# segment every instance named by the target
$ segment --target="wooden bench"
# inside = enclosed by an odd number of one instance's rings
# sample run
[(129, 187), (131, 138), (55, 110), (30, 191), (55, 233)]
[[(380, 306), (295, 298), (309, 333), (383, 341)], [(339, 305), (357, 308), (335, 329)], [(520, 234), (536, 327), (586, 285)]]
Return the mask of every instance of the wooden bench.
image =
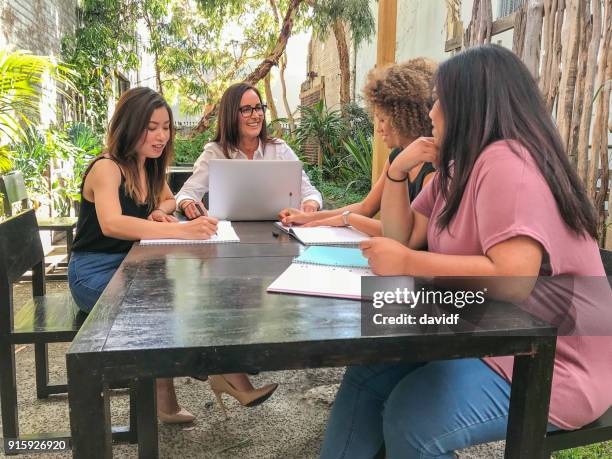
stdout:
[[(0, 397), (3, 437), (13, 439), (45, 439), (63, 437), (70, 437), (69, 433), (49, 433), (20, 436), (19, 432), (17, 394), (17, 383), (15, 369), (15, 344), (34, 344), (35, 357), (36, 389), (38, 398), (46, 398), (52, 394), (67, 393), (67, 384), (50, 385), (48, 367), (48, 343), (72, 341), (86, 317), (76, 306), (68, 289), (64, 292), (46, 295), (45, 282), (44, 255), (35, 214), (33, 210), (28, 210), (0, 223)], [(32, 269), (32, 299), (24, 305), (15, 313), (13, 302), (13, 283), (20, 279), (23, 274)], [(134, 410), (134, 394), (130, 393), (130, 422), (132, 428), (124, 427), (113, 428), (113, 439), (117, 441), (136, 441)], [(124, 382), (120, 387), (127, 387)]]
[[(558, 431), (548, 433), (545, 444), (549, 454), (556, 451), (578, 447), (600, 442), (612, 440), (612, 407), (598, 419), (580, 429), (572, 431)], [(607, 276), (612, 276), (612, 251), (600, 249), (600, 253), (604, 267)]]
[[(0, 177), (0, 193), (4, 195), (3, 204), (5, 215), (12, 216), (13, 203), (21, 203), (22, 210), (29, 208), (29, 200), (22, 175), (19, 171), (15, 171)], [(65, 233), (66, 241), (67, 262), (69, 261), (71, 253), (74, 234), (77, 222), (77, 218), (73, 217), (55, 217), (53, 218), (38, 219), (38, 224), (39, 230), (48, 231), (57, 231)], [(53, 272), (55, 267), (60, 267), (67, 268), (67, 263), (58, 263), (60, 264), (50, 266), (47, 272), (47, 278), (57, 280), (67, 280), (67, 274)]]

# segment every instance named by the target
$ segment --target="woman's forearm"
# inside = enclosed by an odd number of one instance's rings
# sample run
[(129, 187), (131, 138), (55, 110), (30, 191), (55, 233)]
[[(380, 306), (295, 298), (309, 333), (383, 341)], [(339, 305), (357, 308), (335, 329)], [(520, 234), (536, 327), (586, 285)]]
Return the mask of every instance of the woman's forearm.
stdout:
[(351, 213), (348, 217), (348, 223), (354, 228), (370, 236), (382, 236), (382, 225), (380, 221), (375, 219), (371, 218), (355, 213)]
[(169, 198), (159, 203), (157, 208), (167, 214), (171, 214), (175, 211), (176, 207), (176, 202), (174, 198)]
[(531, 292), (537, 280), (537, 274), (527, 272), (510, 274), (487, 256), (448, 255), (407, 249), (404, 267), (405, 275), (424, 277), (436, 277), (435, 284), (456, 289), (474, 290), (475, 289), (484, 290), (487, 298), (519, 303), (525, 300)]
[(382, 235), (398, 241), (405, 245), (407, 245), (411, 235), (414, 218), (410, 204), (407, 181), (399, 182), (395, 182), (386, 178), (383, 194), (381, 209)]
[(134, 240), (164, 238), (178, 238), (180, 233), (180, 223), (163, 223), (122, 215), (118, 215), (104, 221), (100, 220), (101, 230), (105, 236), (125, 240)]

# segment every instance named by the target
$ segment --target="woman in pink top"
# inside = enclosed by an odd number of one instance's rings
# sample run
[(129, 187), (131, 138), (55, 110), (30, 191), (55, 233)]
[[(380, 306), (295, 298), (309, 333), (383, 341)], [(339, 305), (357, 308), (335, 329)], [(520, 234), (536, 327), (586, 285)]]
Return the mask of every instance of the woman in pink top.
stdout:
[[(608, 330), (598, 329), (598, 321), (609, 326), (612, 298), (596, 243), (596, 214), (564, 151), (561, 141), (530, 72), (514, 54), (502, 47), (488, 45), (464, 51), (440, 66), (434, 82), (438, 98), (432, 109), (433, 138), (420, 138), (400, 154), (388, 169), (382, 204), (383, 237), (363, 242), (361, 247), (374, 272), (380, 275), (509, 277), (521, 276), (535, 280), (511, 289), (489, 288), (489, 296), (518, 303), (522, 307), (567, 329), (558, 339), (549, 415), (550, 429), (576, 429), (596, 419), (612, 405), (612, 339)], [(321, 454), (323, 458), (373, 458), (384, 441), (387, 458), (454, 458), (454, 450), (506, 437), (513, 357), (497, 357), (399, 365), (386, 364), (348, 368), (332, 410)], [(533, 290), (537, 277), (569, 275), (580, 281), (590, 275), (604, 281), (597, 300), (574, 287), (571, 307), (560, 313), (552, 295), (541, 294), (546, 288)], [(439, 173), (411, 204), (406, 191), (406, 175), (414, 163), (427, 160), (439, 164)], [(574, 325), (567, 327), (568, 317)]]

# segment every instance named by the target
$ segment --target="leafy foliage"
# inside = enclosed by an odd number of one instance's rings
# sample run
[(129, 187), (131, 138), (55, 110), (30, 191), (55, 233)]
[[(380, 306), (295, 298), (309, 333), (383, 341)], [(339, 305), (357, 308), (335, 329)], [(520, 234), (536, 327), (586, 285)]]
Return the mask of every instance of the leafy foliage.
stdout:
[(372, 142), (372, 138), (367, 136), (364, 132), (358, 132), (356, 137), (350, 137), (343, 142), (344, 148), (349, 154), (343, 158), (341, 165), (344, 177), (350, 177), (350, 181), (347, 186), (347, 189), (354, 187), (359, 190), (367, 190), (371, 187), (372, 165), (373, 153)]
[(203, 151), (205, 144), (209, 142), (214, 133), (214, 127), (207, 130), (192, 137), (177, 136), (174, 143), (175, 149), (175, 158), (174, 162), (177, 164), (194, 164)]
[(299, 125), (296, 130), (296, 136), (302, 144), (311, 139), (315, 140), (319, 145), (323, 154), (324, 176), (333, 176), (334, 172), (338, 165), (340, 158), (338, 151), (341, 146), (341, 142), (346, 134), (346, 125), (341, 115), (340, 110), (332, 109), (328, 109), (322, 100), (311, 107), (305, 106), (300, 106), (301, 117)]
[(76, 73), (64, 65), (59, 64), (49, 57), (33, 55), (25, 51), (18, 51), (10, 52), (3, 48), (0, 52), (0, 139), (0, 171), (7, 171), (10, 167), (8, 143), (24, 140), (27, 136), (28, 128), (39, 116), (39, 105), (43, 86), (47, 77), (54, 80), (58, 83), (58, 91), (64, 94), (72, 88), (71, 80), (75, 77)]
[[(22, 172), (29, 196), (34, 202), (36, 207), (43, 204), (51, 205), (59, 215), (69, 215), (71, 202), (80, 200), (80, 186), (83, 174), (92, 159), (102, 151), (102, 139), (86, 125), (81, 123), (70, 125), (61, 130), (51, 128), (43, 133), (34, 127), (28, 128), (24, 138), (21, 142), (11, 145), (11, 155), (15, 168)], [(54, 166), (62, 162), (65, 167), (61, 168), (61, 175), (54, 170)]]
[(313, 2), (313, 15), (311, 16), (310, 23), (319, 37), (324, 39), (331, 29), (334, 22), (339, 19), (348, 24), (351, 31), (354, 44), (356, 47), (365, 40), (369, 40), (375, 32), (375, 24), (368, 0), (318, 0)]
[(62, 42), (62, 54), (65, 61), (79, 70), (79, 76), (76, 80), (77, 91), (84, 96), (87, 117), (100, 133), (104, 130), (108, 108), (109, 97), (113, 94), (112, 79), (116, 69), (130, 70), (138, 68), (139, 60), (136, 52), (137, 44), (135, 30), (138, 17), (140, 3), (126, 0), (83, 0), (80, 12), (80, 25), (74, 34), (65, 36)]

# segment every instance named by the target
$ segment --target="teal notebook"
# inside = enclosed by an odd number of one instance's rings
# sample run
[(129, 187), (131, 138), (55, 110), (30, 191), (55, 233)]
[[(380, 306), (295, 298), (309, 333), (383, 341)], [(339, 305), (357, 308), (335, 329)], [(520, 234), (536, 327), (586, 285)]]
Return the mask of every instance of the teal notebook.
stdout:
[(298, 263), (331, 266), (355, 268), (369, 268), (368, 261), (362, 254), (360, 249), (354, 248), (335, 247), (327, 246), (312, 246), (308, 248), (298, 257), (294, 261)]

